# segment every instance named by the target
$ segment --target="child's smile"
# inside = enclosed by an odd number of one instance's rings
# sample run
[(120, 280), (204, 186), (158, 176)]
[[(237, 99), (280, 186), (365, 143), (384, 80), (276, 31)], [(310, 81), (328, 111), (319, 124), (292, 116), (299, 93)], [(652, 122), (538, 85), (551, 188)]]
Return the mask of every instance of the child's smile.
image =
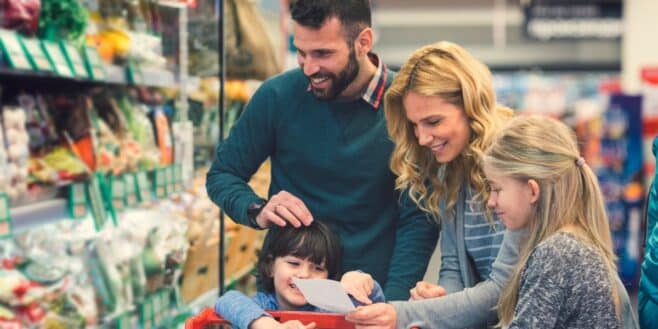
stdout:
[(307, 259), (303, 259), (290, 255), (288, 256), (276, 258), (272, 268), (272, 274), (277, 301), (281, 310), (294, 310), (299, 309), (307, 304), (306, 300), (300, 291), (293, 282), (293, 278), (316, 279), (326, 279), (328, 276), (328, 272), (324, 266), (316, 264)]

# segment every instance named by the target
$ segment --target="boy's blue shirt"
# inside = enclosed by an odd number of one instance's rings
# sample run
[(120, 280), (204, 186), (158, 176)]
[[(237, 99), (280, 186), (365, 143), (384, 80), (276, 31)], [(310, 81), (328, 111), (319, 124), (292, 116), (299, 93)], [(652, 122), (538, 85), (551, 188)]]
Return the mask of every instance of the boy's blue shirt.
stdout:
[[(215, 312), (231, 323), (232, 328), (239, 329), (248, 329), (251, 322), (263, 316), (269, 316), (265, 310), (279, 310), (279, 305), (275, 293), (259, 292), (251, 298), (238, 291), (233, 290), (227, 292), (218, 299), (215, 305)], [(385, 298), (381, 286), (375, 281), (374, 287), (369, 297), (373, 303), (381, 302), (385, 302)], [(331, 313), (313, 306), (308, 304), (297, 311), (322, 312)], [(354, 305), (358, 306), (362, 304), (351, 298)]]

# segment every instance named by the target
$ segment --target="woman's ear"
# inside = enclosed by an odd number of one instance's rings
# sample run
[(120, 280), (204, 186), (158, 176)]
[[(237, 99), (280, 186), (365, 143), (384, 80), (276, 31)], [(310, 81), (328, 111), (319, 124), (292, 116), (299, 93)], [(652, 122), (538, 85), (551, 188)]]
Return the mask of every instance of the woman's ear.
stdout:
[(533, 179), (528, 179), (527, 183), (530, 189), (531, 196), (530, 200), (532, 204), (536, 203), (540, 196), (540, 189), (539, 185), (537, 181)]

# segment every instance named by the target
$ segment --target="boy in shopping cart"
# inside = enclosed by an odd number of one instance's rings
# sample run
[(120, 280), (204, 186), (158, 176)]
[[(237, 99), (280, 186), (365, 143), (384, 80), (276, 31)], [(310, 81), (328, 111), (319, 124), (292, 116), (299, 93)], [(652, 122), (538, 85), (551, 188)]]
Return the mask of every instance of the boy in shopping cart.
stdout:
[[(314, 328), (314, 324), (303, 325), (300, 321), (289, 321), (285, 323), (279, 323), (264, 310), (323, 311), (307, 303), (303, 295), (293, 283), (293, 278), (338, 280), (340, 276), (342, 247), (339, 237), (320, 221), (315, 220), (311, 225), (297, 228), (290, 226), (272, 229), (270, 240), (260, 253), (257, 265), (257, 274), (262, 283), (262, 290), (250, 298), (238, 291), (229, 291), (219, 298), (215, 305), (215, 311), (223, 318), (229, 321), (233, 328), (243, 329), (276, 328), (304, 328), (309, 329)], [(341, 284), (356, 306), (384, 301), (383, 291), (378, 283), (368, 274), (358, 271), (350, 271), (341, 276)]]

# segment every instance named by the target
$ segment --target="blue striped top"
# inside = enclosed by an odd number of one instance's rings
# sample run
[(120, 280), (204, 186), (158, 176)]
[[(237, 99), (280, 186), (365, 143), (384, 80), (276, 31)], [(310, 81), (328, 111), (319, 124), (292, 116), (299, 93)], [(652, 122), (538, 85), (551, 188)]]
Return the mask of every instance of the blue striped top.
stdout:
[(468, 254), (475, 263), (480, 280), (486, 280), (491, 272), (491, 267), (499, 251), (503, 238), (505, 230), (504, 224), (499, 219), (495, 218), (493, 226), (487, 221), (483, 209), (484, 204), (480, 201), (473, 200), (470, 195), (468, 200), (466, 200), (464, 222), (465, 245)]

